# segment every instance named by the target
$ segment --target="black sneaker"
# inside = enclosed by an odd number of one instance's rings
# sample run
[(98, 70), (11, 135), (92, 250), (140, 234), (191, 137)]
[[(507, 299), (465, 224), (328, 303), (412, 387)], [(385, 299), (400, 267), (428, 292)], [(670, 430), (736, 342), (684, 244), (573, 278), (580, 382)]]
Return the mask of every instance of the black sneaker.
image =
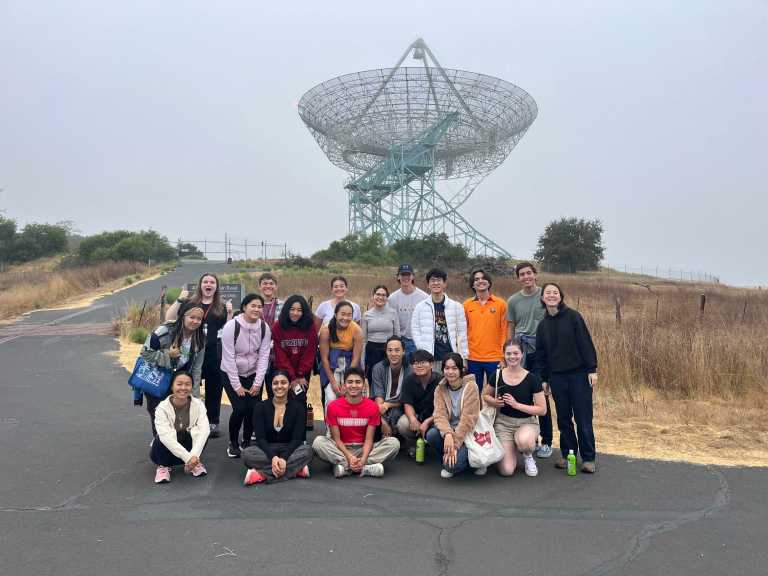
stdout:
[(210, 431), (209, 438), (217, 438), (221, 436), (220, 428), (218, 423), (211, 423), (210, 426)]
[(241, 455), (241, 450), (239, 446), (235, 444), (230, 443), (230, 444), (227, 449), (227, 453), (228, 457), (233, 458), (239, 458)]

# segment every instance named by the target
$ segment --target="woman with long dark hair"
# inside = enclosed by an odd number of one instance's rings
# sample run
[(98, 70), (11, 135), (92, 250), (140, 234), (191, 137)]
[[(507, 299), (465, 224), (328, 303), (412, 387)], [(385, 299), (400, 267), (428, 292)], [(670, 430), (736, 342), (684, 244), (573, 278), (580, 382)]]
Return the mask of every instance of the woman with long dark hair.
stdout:
[(217, 438), (220, 434), (220, 409), (223, 389), (222, 384), (220, 367), (221, 361), (221, 352), (218, 340), (222, 329), (227, 321), (231, 320), (233, 312), (231, 300), (223, 301), (220, 295), (218, 276), (211, 273), (205, 273), (199, 279), (195, 291), (190, 298), (187, 290), (183, 288), (177, 300), (167, 309), (165, 321), (172, 321), (176, 320), (179, 308), (184, 302), (188, 302), (200, 305), (204, 311), (202, 326), (206, 339), (205, 355), (202, 367), (202, 379), (205, 384), (205, 404), (211, 429), (210, 438)]
[[(163, 323), (149, 335), (140, 352), (140, 356), (148, 363), (176, 372), (182, 370), (189, 372), (192, 377), (192, 395), (199, 398), (201, 373), (205, 348), (205, 338), (202, 328), (204, 311), (200, 305), (188, 302), (180, 306), (176, 321)], [(163, 399), (144, 393), (144, 398), (152, 424), (153, 435), (157, 436), (154, 420), (156, 408)], [(141, 405), (141, 398), (134, 397), (134, 402)]]
[[(581, 314), (565, 304), (565, 296), (559, 285), (550, 282), (543, 285), (541, 302), (548, 312), (537, 328), (536, 339), (537, 359), (540, 365), (541, 378), (546, 388), (548, 382), (555, 402), (560, 440), (561, 457), (554, 466), (562, 469), (567, 467), (566, 457), (571, 450), (582, 458), (582, 473), (596, 473), (596, 453), (593, 418), (592, 390), (597, 381), (597, 353), (587, 326)], [(577, 427), (574, 434), (574, 421)]]
[(275, 369), (285, 371), (288, 375), (291, 388), (296, 396), (306, 404), (306, 400), (309, 383), (318, 347), (318, 335), (314, 316), (309, 305), (304, 297), (300, 295), (291, 295), (285, 302), (278, 317), (273, 326), (272, 336), (275, 359), (274, 363)]
[[(448, 478), (470, 469), (468, 450), (464, 440), (467, 434), (473, 430), (479, 417), (480, 409), (480, 395), (473, 375), (467, 374), (462, 356), (452, 351), (444, 357), (442, 364), (443, 378), (436, 388), (434, 394), (434, 427), (427, 430), (426, 441), (442, 459), (441, 478)], [(473, 472), (477, 475), (485, 475), (487, 468), (478, 468)]]
[(251, 293), (244, 297), (241, 304), (241, 313), (226, 324), (222, 332), (222, 357), (221, 366), (225, 380), (224, 386), (232, 407), (229, 423), (229, 445), (227, 453), (230, 458), (237, 458), (241, 455), (240, 431), (241, 425), (243, 430), (242, 447), (249, 446), (252, 432), (252, 417), (254, 405), (261, 402), (262, 389), (269, 362), (271, 339), (271, 329), (262, 318), (263, 300), (259, 294)]
[(336, 305), (333, 316), (329, 322), (321, 328), (319, 335), (319, 346), (321, 363), (320, 380), (324, 406), (333, 400), (343, 395), (342, 387), (344, 370), (351, 367), (360, 367), (363, 345), (363, 337), (362, 330), (353, 319), (353, 307), (351, 303), (342, 300)]
[(365, 350), (364, 359), (366, 378), (370, 387), (373, 366), (386, 358), (386, 343), (391, 336), (400, 336), (400, 327), (397, 312), (388, 306), (389, 289), (384, 285), (377, 285), (372, 292), (372, 300), (373, 306), (364, 313), (361, 326), (365, 344)]
[(154, 423), (157, 430), (157, 439), (153, 442), (150, 454), (151, 461), (156, 464), (155, 483), (166, 483), (171, 481), (171, 467), (184, 465), (184, 472), (197, 477), (207, 475), (207, 470), (200, 459), (210, 432), (204, 402), (191, 396), (193, 380), (189, 372), (181, 370), (174, 373), (170, 387), (170, 395), (158, 404), (155, 412)]
[(256, 444), (245, 448), (242, 453), (243, 462), (247, 469), (244, 484), (249, 485), (265, 482), (272, 483), (297, 477), (308, 478), (310, 474), (308, 466), (313, 456), (312, 449), (304, 443), (306, 415), (304, 403), (292, 397), (288, 372), (277, 368), (273, 376), (272, 385), (272, 398), (255, 405), (252, 417)]

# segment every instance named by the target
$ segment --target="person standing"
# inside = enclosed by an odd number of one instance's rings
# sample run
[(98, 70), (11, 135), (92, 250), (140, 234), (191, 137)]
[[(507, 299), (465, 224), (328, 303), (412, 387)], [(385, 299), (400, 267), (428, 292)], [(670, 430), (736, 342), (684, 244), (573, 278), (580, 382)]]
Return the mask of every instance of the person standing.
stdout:
[[(537, 357), (536, 332), (540, 322), (546, 316), (546, 311), (541, 302), (541, 288), (537, 286), (537, 270), (534, 264), (530, 262), (520, 262), (515, 269), (516, 277), (523, 288), (508, 299), (507, 304), (508, 336), (509, 340), (518, 339), (523, 347), (523, 368), (534, 373), (541, 378)], [(544, 387), (546, 414), (539, 416), (541, 443), (535, 453), (538, 458), (549, 458), (552, 454), (553, 428), (551, 410), (549, 398), (551, 393), (548, 387)]]
[(221, 360), (221, 349), (219, 344), (220, 334), (225, 323), (232, 319), (233, 312), (231, 300), (222, 301), (219, 288), (219, 279), (215, 274), (205, 273), (199, 279), (195, 293), (190, 297), (186, 287), (182, 289), (177, 299), (167, 310), (165, 320), (171, 322), (177, 319), (180, 306), (188, 301), (201, 306), (203, 310), (203, 319), (202, 328), (206, 340), (204, 360), (202, 366), (202, 379), (205, 389), (205, 405), (211, 430), (210, 437), (215, 438), (220, 437), (220, 411), (223, 388), (220, 366)]
[(342, 300), (336, 306), (333, 316), (329, 322), (321, 327), (319, 334), (319, 351), (321, 367), (320, 375), (322, 403), (324, 407), (333, 400), (343, 395), (341, 374), (349, 367), (360, 367), (363, 347), (363, 331), (353, 319), (353, 307), (351, 303)]
[[(271, 330), (261, 317), (264, 302), (260, 295), (252, 293), (244, 297), (241, 304), (242, 313), (227, 323), (222, 331), (222, 357), (221, 368), (225, 375), (225, 390), (232, 406), (232, 411), (229, 422), (229, 446), (226, 454), (233, 459), (241, 456), (241, 447), (249, 446), (253, 429), (252, 418), (254, 405), (261, 401), (263, 384), (268, 366), (271, 342)], [(242, 445), (239, 440), (241, 425), (243, 429)]]
[(404, 363), (404, 346), (401, 338), (397, 336), (391, 336), (385, 343), (386, 358), (373, 366), (370, 386), (372, 391), (371, 396), (378, 405), (382, 420), (382, 434), (387, 437), (396, 433), (399, 420), (404, 414), (400, 398), (402, 392), (404, 379), (410, 375), (410, 367)]
[(286, 371), (277, 369), (273, 377), (273, 395), (267, 401), (256, 403), (254, 407), (253, 420), (255, 439), (255, 444), (242, 449), (242, 458), (247, 470), (244, 480), (245, 486), (264, 482), (272, 483), (297, 477), (309, 478), (310, 474), (308, 466), (313, 456), (312, 449), (304, 443), (306, 415), (304, 403), (291, 397), (289, 377)]
[(430, 297), (418, 303), (414, 309), (411, 326), (412, 334), (416, 348), (426, 350), (434, 356), (435, 362), (434, 370), (439, 370), (443, 359), (452, 352), (458, 353), (463, 357), (467, 357), (468, 351), (466, 318), (462, 305), (448, 297), (445, 292), (447, 285), (447, 275), (445, 271), (438, 268), (433, 268), (427, 272), (426, 277), (430, 292)]
[(399, 434), (407, 444), (409, 458), (415, 458), (416, 452), (415, 442), (418, 437), (425, 438), (427, 431), (433, 426), (434, 398), (434, 392), (440, 381), (440, 373), (433, 371), (433, 364), (434, 358), (431, 353), (425, 350), (416, 350), (411, 357), (412, 373), (403, 380), (403, 385), (400, 399), (403, 407), (404, 415), (398, 420), (397, 427)]
[(320, 320), (321, 324), (328, 324), (335, 314), (335, 310), (340, 302), (345, 301), (349, 303), (353, 310), (352, 319), (357, 323), (361, 323), (361, 313), (360, 306), (346, 298), (349, 291), (347, 279), (343, 276), (334, 276), (331, 280), (331, 291), (334, 298), (324, 301), (318, 305), (315, 314)]
[(507, 335), (507, 303), (502, 299), (491, 295), (492, 277), (482, 269), (476, 269), (470, 273), (469, 280), (470, 287), (475, 293), (474, 298), (467, 299), (463, 304), (467, 324), (468, 346), (468, 356), (467, 367), (468, 373), (474, 375), (476, 382), (481, 392), (484, 385), (495, 373), (503, 356), (503, 348)]
[[(279, 316), (284, 303), (277, 297), (278, 283), (276, 276), (268, 271), (259, 276), (258, 280), (259, 292), (264, 300), (264, 306), (262, 312), (262, 317), (269, 327), (272, 328)], [(273, 342), (270, 354), (270, 361), (265, 380), (267, 395), (270, 398), (272, 393), (271, 384), (272, 378), (275, 367), (275, 351)]]
[[(140, 352), (140, 356), (149, 364), (168, 369), (173, 373), (177, 371), (186, 371), (192, 375), (192, 396), (200, 397), (200, 384), (202, 365), (204, 360), (205, 338), (202, 327), (204, 313), (201, 305), (187, 302), (180, 306), (176, 321), (163, 323), (148, 336)], [(162, 399), (134, 389), (134, 405), (141, 406), (146, 400), (146, 408), (150, 417), (153, 435), (157, 436), (155, 425), (155, 411), (159, 403), (171, 393), (170, 389)]]
[(375, 429), (381, 422), (379, 409), (374, 401), (363, 396), (365, 374), (361, 368), (353, 367), (346, 370), (344, 377), (344, 395), (327, 405), (326, 422), (330, 429), (330, 437), (323, 435), (316, 436), (312, 447), (319, 458), (332, 464), (334, 477), (339, 478), (355, 473), (361, 476), (381, 477), (384, 473), (383, 463), (396, 457), (400, 447), (399, 441), (392, 436), (383, 438), (379, 442), (374, 442)]
[[(597, 353), (587, 326), (579, 312), (565, 305), (565, 294), (558, 285), (550, 282), (542, 287), (542, 303), (546, 308), (547, 314), (538, 327), (536, 336), (538, 361), (541, 369), (542, 381), (549, 383), (555, 401), (560, 439), (561, 458), (555, 463), (557, 468), (567, 467), (566, 457), (571, 449), (582, 458), (582, 472), (593, 474), (596, 470), (596, 452), (593, 425), (593, 388), (597, 382)], [(574, 434), (574, 421), (577, 426)]]
[(387, 340), (392, 336), (399, 336), (400, 330), (398, 317), (395, 311), (388, 306), (389, 291), (385, 285), (376, 285), (372, 292), (373, 306), (363, 314), (361, 327), (363, 331), (363, 338), (365, 343), (364, 364), (368, 385), (371, 386), (371, 372), (374, 365), (385, 359), (386, 355), (385, 349)]
[(306, 405), (308, 389), (312, 370), (318, 348), (318, 335), (314, 316), (305, 298), (300, 295), (292, 295), (287, 298), (278, 318), (273, 325), (272, 338), (275, 357), (274, 365), (276, 370), (283, 370), (288, 374), (291, 387), (296, 397)]
[(411, 331), (411, 320), (415, 306), (420, 302), (428, 298), (428, 294), (415, 285), (413, 267), (409, 264), (401, 264), (398, 269), (396, 277), (400, 288), (391, 294), (388, 299), (390, 307), (396, 311), (399, 321), (400, 333), (405, 349), (405, 355), (406, 363), (409, 362), (411, 354), (416, 350)]

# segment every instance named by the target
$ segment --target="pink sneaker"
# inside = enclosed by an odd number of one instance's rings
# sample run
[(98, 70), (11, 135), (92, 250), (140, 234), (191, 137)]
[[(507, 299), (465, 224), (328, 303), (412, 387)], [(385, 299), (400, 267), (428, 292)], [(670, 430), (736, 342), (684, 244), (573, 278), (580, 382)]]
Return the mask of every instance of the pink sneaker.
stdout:
[(296, 473), (296, 477), (301, 478), (310, 478), (310, 474), (309, 467), (306, 465)]
[(268, 479), (262, 473), (254, 469), (248, 469), (245, 476), (243, 483), (246, 486), (264, 482)]
[(169, 483), (171, 479), (171, 473), (170, 475), (171, 470), (169, 467), (161, 466), (157, 466), (154, 482), (157, 484), (165, 483)]
[(198, 462), (194, 468), (192, 469), (191, 474), (195, 477), (205, 476), (207, 474), (207, 470), (201, 462)]

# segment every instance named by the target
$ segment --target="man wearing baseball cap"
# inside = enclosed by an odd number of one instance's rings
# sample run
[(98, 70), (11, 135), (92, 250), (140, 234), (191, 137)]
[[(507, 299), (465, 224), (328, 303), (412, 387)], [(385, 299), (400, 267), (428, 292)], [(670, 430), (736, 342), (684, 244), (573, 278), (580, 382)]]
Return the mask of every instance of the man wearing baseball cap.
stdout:
[(401, 287), (390, 295), (388, 301), (389, 305), (398, 315), (400, 327), (400, 335), (404, 343), (406, 362), (410, 359), (410, 355), (416, 350), (411, 331), (411, 320), (414, 308), (420, 302), (429, 296), (414, 284), (414, 270), (410, 264), (404, 263), (398, 267), (396, 278)]

